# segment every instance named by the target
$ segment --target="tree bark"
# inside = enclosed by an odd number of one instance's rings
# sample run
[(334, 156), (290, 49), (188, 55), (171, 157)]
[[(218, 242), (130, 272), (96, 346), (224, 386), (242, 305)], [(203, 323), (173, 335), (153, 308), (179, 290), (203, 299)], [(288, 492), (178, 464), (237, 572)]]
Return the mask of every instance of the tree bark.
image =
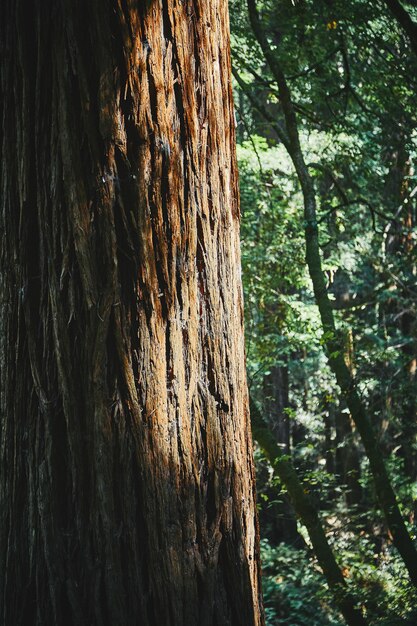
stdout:
[(1, 147), (0, 358), (0, 622), (9, 625), (213, 626), (262, 624), (251, 435), (245, 378), (238, 228), (239, 217), (226, 0), (157, 0), (137, 3), (124, 0), (4, 0), (0, 10), (0, 143)]

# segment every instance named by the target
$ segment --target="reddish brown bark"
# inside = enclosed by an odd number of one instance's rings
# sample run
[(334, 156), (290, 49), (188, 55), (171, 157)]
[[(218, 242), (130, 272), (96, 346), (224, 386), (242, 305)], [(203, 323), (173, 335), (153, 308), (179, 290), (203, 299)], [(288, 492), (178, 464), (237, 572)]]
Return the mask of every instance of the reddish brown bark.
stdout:
[(238, 232), (238, 205), (230, 76), (227, 4), (225, 0), (200, 1), (60, 0), (4, 0), (1, 10), (1, 164), (0, 473), (0, 621), (5, 624), (108, 625), (249, 625), (262, 623), (259, 595), (259, 573), (251, 440), (245, 380)]

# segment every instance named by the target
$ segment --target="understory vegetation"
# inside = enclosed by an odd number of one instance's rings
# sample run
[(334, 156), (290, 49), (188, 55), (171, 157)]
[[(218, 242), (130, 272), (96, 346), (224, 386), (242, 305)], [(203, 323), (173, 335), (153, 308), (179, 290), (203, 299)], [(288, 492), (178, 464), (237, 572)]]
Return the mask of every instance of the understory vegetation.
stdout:
[[(254, 424), (265, 599), (267, 623), (294, 626), (334, 626), (348, 623), (392, 626), (417, 624), (416, 558), (417, 478), (416, 438), (417, 432), (417, 246), (416, 202), (417, 194), (417, 3), (311, 0), (234, 0), (230, 3), (242, 219), (242, 255), (246, 313), (247, 363), (251, 402), (276, 446), (256, 434), (259, 424)], [(319, 526), (322, 539), (313, 538)]]

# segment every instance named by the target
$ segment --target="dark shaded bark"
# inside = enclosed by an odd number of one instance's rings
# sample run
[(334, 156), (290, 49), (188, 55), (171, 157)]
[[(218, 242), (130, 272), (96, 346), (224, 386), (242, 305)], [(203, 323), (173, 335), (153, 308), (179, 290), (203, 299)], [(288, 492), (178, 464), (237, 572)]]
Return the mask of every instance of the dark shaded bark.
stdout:
[(0, 161), (1, 165), (0, 342), (0, 623), (7, 625), (215, 626), (261, 624), (258, 549), (250, 423), (247, 404), (239, 270), (238, 205), (226, 2), (87, 0), (3, 0), (0, 19)]
[(385, 464), (383, 456), (370, 419), (358, 391), (356, 381), (345, 362), (345, 340), (342, 333), (336, 327), (332, 306), (329, 298), (321, 260), (316, 209), (316, 198), (314, 184), (303, 155), (299, 140), (297, 120), (289, 88), (285, 76), (279, 63), (268, 42), (256, 8), (256, 0), (247, 0), (250, 21), (255, 35), (276, 82), (285, 119), (285, 129), (275, 122), (275, 127), (292, 160), (303, 192), (306, 251), (306, 260), (313, 285), (315, 299), (319, 310), (323, 331), (323, 339), (329, 364), (363, 443), (373, 477), (376, 495), (384, 515), (395, 545), (403, 560), (413, 584), (417, 587), (417, 550), (404, 522)]

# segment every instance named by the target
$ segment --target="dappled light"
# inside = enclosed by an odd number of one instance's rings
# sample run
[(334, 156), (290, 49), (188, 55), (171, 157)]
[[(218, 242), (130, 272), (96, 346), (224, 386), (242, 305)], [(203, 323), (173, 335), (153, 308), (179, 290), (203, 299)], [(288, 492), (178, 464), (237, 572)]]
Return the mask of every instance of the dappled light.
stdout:
[(230, 4), (242, 213), (242, 253), (245, 296), (247, 353), (253, 434), (259, 446), (256, 453), (263, 562), (266, 623), (303, 626), (416, 623), (417, 568), (415, 506), (417, 410), (416, 371), (416, 188), (415, 184), (416, 128), (417, 12), (408, 2), (264, 2), (232, 0)]

